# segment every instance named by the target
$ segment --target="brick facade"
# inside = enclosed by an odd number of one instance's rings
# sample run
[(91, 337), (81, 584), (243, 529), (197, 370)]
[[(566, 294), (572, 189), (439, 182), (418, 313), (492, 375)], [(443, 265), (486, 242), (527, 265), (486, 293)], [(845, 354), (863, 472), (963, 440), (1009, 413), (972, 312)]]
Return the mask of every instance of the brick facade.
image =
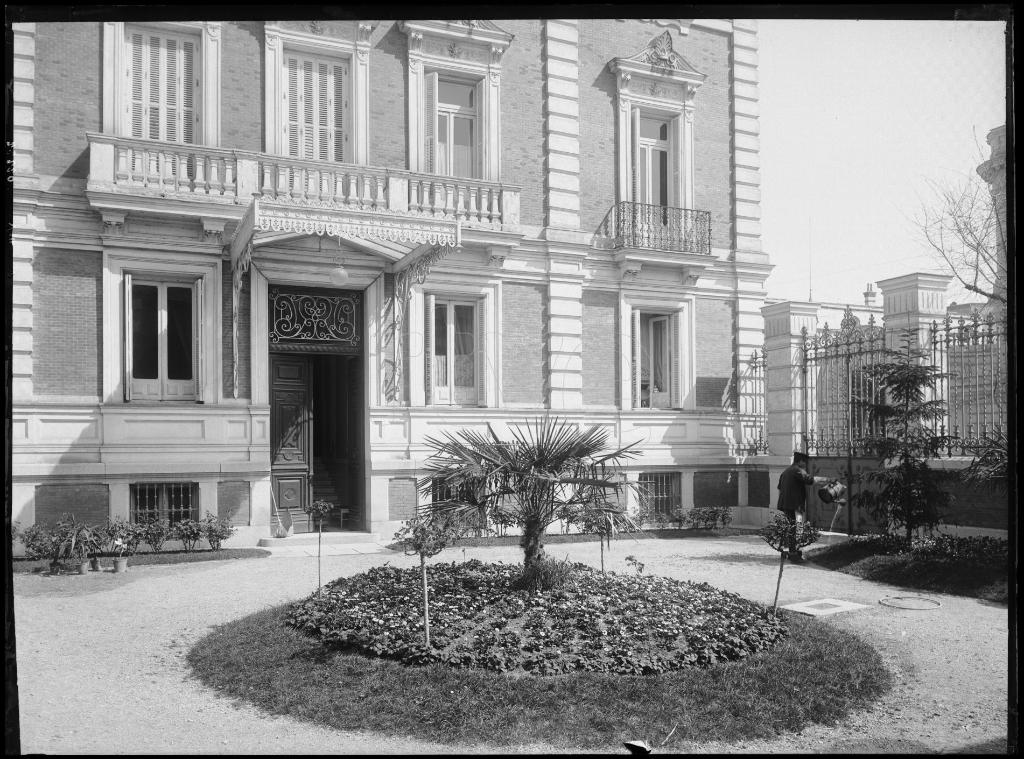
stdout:
[[(36, 173), (71, 179), (86, 179), (89, 169), (89, 155), (86, 131), (100, 131), (102, 124), (101, 80), (102, 76), (102, 31), (99, 23), (48, 23), (36, 25), (36, 66), (34, 119), (35, 169)], [(74, 65), (53, 65), (62, 62)]]
[(34, 341), (33, 370), (34, 390), (37, 395), (100, 396), (102, 380), (102, 288), (100, 255), (92, 252), (41, 249), (36, 251), (33, 262), (33, 282), (35, 289), (33, 337)]
[(504, 285), (502, 299), (502, 363), (503, 401), (514, 403), (528, 403), (543, 407), (545, 399), (546, 344), (544, 339), (546, 319), (546, 293), (543, 287), (516, 283)]
[(733, 309), (730, 301), (697, 297), (695, 305), (695, 322), (696, 344), (694, 354), (696, 381), (696, 407), (721, 409), (734, 407), (733, 387), (734, 371), (734, 328)]
[(223, 43), (221, 66), (221, 145), (240, 150), (259, 151), (264, 150), (264, 105), (263, 98), (252, 97), (252, 92), (262, 91), (263, 26), (261, 22), (234, 22), (222, 24)]
[(583, 395), (585, 404), (611, 406), (618, 405), (618, 343), (615, 337), (618, 333), (617, 319), (618, 297), (614, 292), (590, 290), (585, 289), (583, 297)]
[(372, 165), (400, 168), (408, 168), (408, 152), (406, 132), (408, 119), (406, 98), (407, 82), (407, 68), (406, 64), (407, 38), (400, 30), (398, 21), (383, 21), (371, 35), (370, 63), (373, 81), (369, 98), (371, 125), (371, 136), (369, 150), (369, 160)]

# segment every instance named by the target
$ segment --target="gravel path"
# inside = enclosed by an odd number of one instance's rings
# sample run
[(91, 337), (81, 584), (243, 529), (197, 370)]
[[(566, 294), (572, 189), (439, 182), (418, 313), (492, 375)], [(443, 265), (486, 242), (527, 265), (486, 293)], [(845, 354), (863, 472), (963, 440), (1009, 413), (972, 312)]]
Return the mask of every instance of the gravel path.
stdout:
[[(217, 694), (190, 677), (184, 655), (211, 627), (310, 593), (316, 588), (316, 562), (311, 558), (275, 557), (266, 559), (133, 567), (123, 576), (110, 573), (55, 577), (15, 574), (14, 589), (22, 753), (223, 753), (246, 754), (408, 753), (503, 753), (550, 752), (545, 745), (452, 747), (370, 733), (336, 731), (286, 717), (272, 716)], [(830, 598), (863, 603), (869, 607), (822, 618), (827, 622), (856, 632), (878, 648), (896, 678), (894, 690), (868, 710), (853, 714), (837, 726), (813, 726), (797, 734), (730, 744), (695, 744), (686, 748), (693, 753), (991, 752), (996, 741), (1007, 739), (1008, 609), (985, 601), (896, 588), (805, 565), (786, 567), (779, 604)], [(708, 583), (770, 604), (777, 574), (778, 556), (754, 536), (709, 539), (617, 541), (606, 560), (609, 569), (628, 571), (624, 558), (631, 553), (646, 564), (645, 572)], [(353, 574), (384, 563), (410, 567), (417, 559), (396, 554), (324, 557), (324, 578)], [(434, 560), (520, 560), (518, 548), (449, 549)], [(597, 543), (549, 545), (548, 555), (599, 564)], [(879, 604), (880, 599), (895, 596), (926, 596), (942, 603), (931, 611), (900, 610)], [(657, 744), (664, 736), (623, 736), (624, 740), (644, 738)]]

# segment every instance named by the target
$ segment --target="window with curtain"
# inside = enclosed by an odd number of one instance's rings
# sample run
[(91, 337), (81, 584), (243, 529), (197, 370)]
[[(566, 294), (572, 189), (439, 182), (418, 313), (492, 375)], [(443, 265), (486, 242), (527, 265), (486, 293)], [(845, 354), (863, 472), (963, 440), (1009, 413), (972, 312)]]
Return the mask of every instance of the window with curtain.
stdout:
[(126, 400), (201, 400), (200, 348), (199, 339), (201, 321), (201, 281), (189, 282), (153, 281), (125, 274), (125, 368)]
[(462, 81), (443, 79), (434, 71), (426, 75), (426, 100), (428, 133), (425, 137), (428, 170), (438, 174), (456, 177), (476, 178), (480, 176), (478, 102), (478, 85)]
[(435, 404), (469, 405), (478, 403), (480, 341), (479, 336), (478, 319), (481, 312), (475, 302), (444, 300), (428, 296), (429, 321), (426, 338), (427, 358), (427, 370), (426, 374), (428, 402)]
[(666, 314), (648, 313), (634, 310), (631, 332), (634, 369), (633, 406), (641, 408), (676, 408), (681, 405), (680, 390), (680, 364), (677, 347), (679, 336), (679, 317), (677, 313)]

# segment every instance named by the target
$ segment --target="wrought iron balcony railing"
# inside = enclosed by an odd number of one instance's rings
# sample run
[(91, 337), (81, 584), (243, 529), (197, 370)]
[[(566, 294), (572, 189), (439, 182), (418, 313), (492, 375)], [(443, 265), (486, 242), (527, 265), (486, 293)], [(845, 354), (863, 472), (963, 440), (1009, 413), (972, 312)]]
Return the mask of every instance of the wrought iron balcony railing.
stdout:
[(598, 232), (613, 239), (616, 248), (640, 248), (705, 255), (711, 255), (711, 224), (709, 211), (678, 208), (624, 201), (612, 206)]

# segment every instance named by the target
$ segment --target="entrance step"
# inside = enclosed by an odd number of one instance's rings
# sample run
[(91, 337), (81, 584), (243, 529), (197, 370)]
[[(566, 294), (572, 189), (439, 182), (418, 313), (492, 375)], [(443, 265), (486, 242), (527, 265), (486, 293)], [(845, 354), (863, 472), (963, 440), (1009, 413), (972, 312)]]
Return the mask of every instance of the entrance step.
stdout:
[[(376, 543), (377, 539), (372, 533), (351, 531), (332, 531), (322, 533), (321, 546)], [(263, 537), (258, 542), (258, 547), (264, 548), (285, 547), (317, 547), (318, 537), (316, 532), (291, 535), (285, 538)]]

